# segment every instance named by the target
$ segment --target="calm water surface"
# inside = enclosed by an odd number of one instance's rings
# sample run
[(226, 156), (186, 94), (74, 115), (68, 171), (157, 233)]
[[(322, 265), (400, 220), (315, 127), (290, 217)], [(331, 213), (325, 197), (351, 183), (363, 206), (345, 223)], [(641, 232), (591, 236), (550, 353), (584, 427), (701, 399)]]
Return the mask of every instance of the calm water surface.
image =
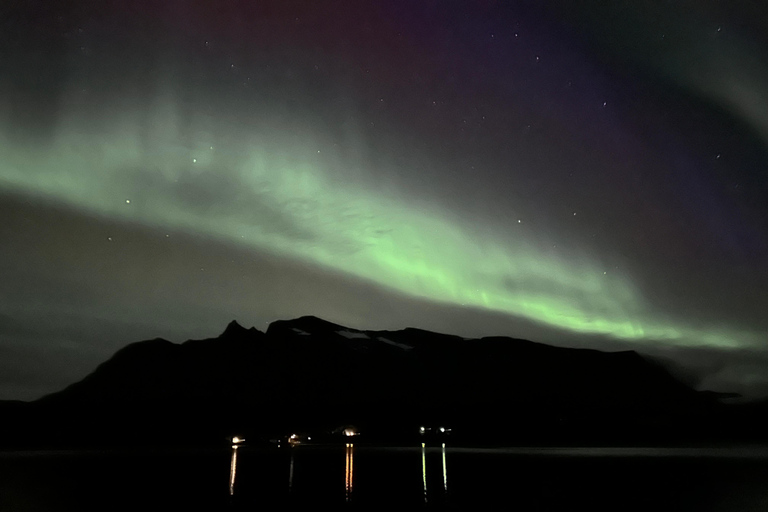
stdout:
[(467, 510), (513, 509), (518, 510), (629, 510), (768, 511), (768, 449), (764, 447), (694, 449), (606, 448), (476, 449), (447, 446), (380, 448), (349, 444), (336, 446), (300, 446), (286, 449), (243, 447), (220, 450), (145, 450), (98, 452), (0, 453), (0, 511), (120, 510), (239, 510), (336, 509), (425, 508)]

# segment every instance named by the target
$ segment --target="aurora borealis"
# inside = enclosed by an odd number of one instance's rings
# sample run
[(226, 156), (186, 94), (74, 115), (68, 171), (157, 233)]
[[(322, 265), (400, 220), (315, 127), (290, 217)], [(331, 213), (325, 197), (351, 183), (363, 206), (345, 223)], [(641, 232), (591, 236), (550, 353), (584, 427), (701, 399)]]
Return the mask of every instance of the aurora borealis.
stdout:
[(645, 1), (606, 7), (605, 2), (309, 2), (94, 2), (82, 0), (51, 6), (26, 1), (3, 8), (0, 114), (1, 269), (5, 283), (0, 289), (0, 398), (34, 398), (81, 377), (125, 343), (159, 335), (175, 341), (216, 335), (230, 319), (263, 329), (268, 321), (311, 313), (355, 328), (394, 329), (413, 326), (471, 337), (499, 334), (570, 346), (637, 350), (692, 369), (700, 387), (768, 395), (768, 151), (768, 30), (754, 3)]

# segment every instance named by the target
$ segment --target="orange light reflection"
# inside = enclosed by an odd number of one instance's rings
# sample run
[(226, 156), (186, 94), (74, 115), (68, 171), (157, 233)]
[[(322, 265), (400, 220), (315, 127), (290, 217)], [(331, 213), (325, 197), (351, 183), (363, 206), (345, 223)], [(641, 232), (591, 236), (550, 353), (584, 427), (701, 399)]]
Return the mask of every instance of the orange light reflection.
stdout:
[(346, 501), (350, 501), (352, 497), (353, 487), (353, 453), (354, 447), (352, 443), (346, 443), (346, 468), (345, 472), (346, 482), (345, 488), (346, 492)]

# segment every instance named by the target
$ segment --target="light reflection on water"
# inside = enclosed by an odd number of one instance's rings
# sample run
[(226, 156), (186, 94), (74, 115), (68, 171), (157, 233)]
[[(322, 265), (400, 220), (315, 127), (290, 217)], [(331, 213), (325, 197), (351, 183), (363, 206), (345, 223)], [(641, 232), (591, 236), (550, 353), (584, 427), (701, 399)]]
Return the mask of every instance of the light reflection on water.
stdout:
[(352, 497), (353, 487), (354, 467), (353, 462), (354, 464), (353, 456), (354, 458), (354, 447), (352, 443), (346, 443), (346, 461), (345, 478), (346, 482), (345, 487), (345, 491), (346, 501), (351, 501)]
[[(345, 443), (345, 501), (349, 502), (353, 501), (354, 485), (354, 443)], [(422, 490), (423, 500), (426, 504), (429, 500), (429, 492), (427, 482), (429, 477), (436, 468), (427, 463), (430, 458), (429, 452), (435, 452), (436, 448), (427, 448), (423, 442), (421, 448)], [(229, 490), (230, 496), (234, 496), (237, 475), (238, 445), (232, 445), (230, 455)], [(294, 477), (296, 465), (296, 451), (303, 449), (298, 447), (290, 447), (289, 451), (288, 476), (288, 491), (289, 495), (294, 492)], [(443, 496), (447, 495), (448, 487), (446, 446), (444, 442), (440, 449), (440, 457), (442, 473), (442, 488)], [(247, 456), (260, 457), (258, 452), (249, 452)], [(437, 476), (432, 474), (433, 478)]]
[(290, 461), (289, 470), (289, 476), (288, 487), (289, 493), (292, 492), (293, 485), (294, 465), (294, 454), (295, 452), (292, 446), (291, 449)]
[(427, 480), (426, 473), (426, 452), (425, 443), (422, 443), (421, 446), (422, 474), (423, 490), (423, 494), (424, 502), (427, 503), (428, 501)]
[(444, 492), (447, 493), (448, 489), (447, 484), (447, 477), (446, 454), (446, 448), (445, 443), (442, 443), (442, 447), (441, 451), (442, 457), (443, 481)]
[(233, 444), (231, 448), (230, 468), (229, 491), (230, 496), (234, 495), (234, 490), (236, 474), (237, 460), (237, 452), (238, 446)]
[[(43, 510), (51, 512), (123, 509), (140, 510), (264, 510), (307, 510), (350, 505), (359, 510), (420, 506), (427, 498), (429, 509), (492, 510), (511, 507), (521, 511), (574, 509), (638, 511), (705, 510), (716, 512), (768, 511), (768, 446), (694, 448), (469, 448), (413, 444), (409, 447), (383, 447), (356, 445), (302, 446), (287, 450), (253, 445), (228, 449), (164, 449), (64, 452), (0, 453), (0, 510)], [(228, 457), (230, 469), (226, 491), (223, 479)], [(345, 473), (344, 496), (341, 490), (342, 465)], [(451, 461), (450, 489), (447, 467)]]
[[(578, 500), (608, 499), (615, 494), (632, 493), (637, 489), (623, 480), (615, 481), (614, 475), (624, 473), (609, 468), (631, 468), (635, 477), (656, 482), (660, 498), (698, 503), (699, 483), (717, 471), (703, 466), (706, 461), (717, 461), (712, 468), (724, 468), (736, 461), (752, 464), (759, 459), (761, 471), (768, 471), (768, 447), (717, 448), (474, 448), (450, 447), (453, 472), (452, 488), (449, 494), (447, 465), (449, 448), (443, 443), (438, 446), (385, 447), (357, 446), (360, 465), (355, 476), (355, 444), (345, 443), (345, 482), (343, 502), (340, 493), (340, 446), (303, 446), (277, 451), (232, 447), (230, 456), (229, 495), (236, 498), (233, 504), (238, 505), (289, 499), (293, 504), (310, 503), (348, 503), (355, 506), (401, 500), (406, 503), (418, 500), (431, 508), (447, 506), (456, 507), (470, 500), (490, 500), (496, 497), (508, 497), (506, 481), (509, 476), (524, 484), (512, 495), (530, 505), (549, 500), (557, 503), (561, 496), (573, 495)], [(670, 480), (646, 469), (661, 468), (662, 475), (669, 464), (703, 471), (698, 477), (680, 480), (681, 489), (657, 484)], [(754, 493), (768, 505), (768, 492), (763, 496), (755, 486)], [(747, 510), (739, 507), (722, 507), (718, 505), (712, 510)], [(421, 467), (421, 486), (418, 481), (417, 462)], [(733, 501), (738, 492), (721, 499)], [(284, 486), (286, 471), (288, 475), (287, 497)], [(550, 476), (556, 484), (543, 484)], [(238, 477), (238, 455), (242, 466)]]
[[(424, 503), (428, 503), (429, 499), (429, 494), (427, 482), (428, 482), (428, 466), (427, 462), (428, 452), (433, 450), (427, 448), (425, 443), (421, 443), (422, 484), (423, 488), (423, 497)], [(447, 462), (446, 455), (446, 447), (445, 442), (441, 444), (440, 454), (442, 469), (443, 499), (447, 496), (448, 492)]]

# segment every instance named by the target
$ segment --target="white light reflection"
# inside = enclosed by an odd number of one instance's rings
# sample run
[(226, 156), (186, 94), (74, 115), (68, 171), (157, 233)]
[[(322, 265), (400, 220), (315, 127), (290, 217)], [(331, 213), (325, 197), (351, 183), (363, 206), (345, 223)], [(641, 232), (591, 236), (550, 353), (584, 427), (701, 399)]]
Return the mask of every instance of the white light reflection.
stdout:
[(294, 451), (292, 448), (290, 454), (289, 478), (288, 486), (289, 488), (289, 494), (292, 490), (292, 486), (294, 470)]
[(446, 448), (445, 443), (442, 443), (442, 462), (443, 476), (444, 492), (447, 493), (447, 477), (446, 454)]
[(426, 462), (425, 451), (426, 453), (425, 443), (421, 443), (422, 452), (421, 450), (422, 460), (422, 468), (423, 490), (423, 495), (425, 504), (428, 501), (427, 496), (427, 490), (426, 467)]
[(236, 475), (237, 457), (237, 451), (238, 445), (232, 445), (231, 456), (230, 472), (229, 487), (229, 492), (231, 497), (234, 493), (234, 488)]
[(346, 481), (346, 501), (351, 501), (353, 489), (353, 450), (354, 448), (352, 443), (346, 443), (346, 469), (345, 473)]

